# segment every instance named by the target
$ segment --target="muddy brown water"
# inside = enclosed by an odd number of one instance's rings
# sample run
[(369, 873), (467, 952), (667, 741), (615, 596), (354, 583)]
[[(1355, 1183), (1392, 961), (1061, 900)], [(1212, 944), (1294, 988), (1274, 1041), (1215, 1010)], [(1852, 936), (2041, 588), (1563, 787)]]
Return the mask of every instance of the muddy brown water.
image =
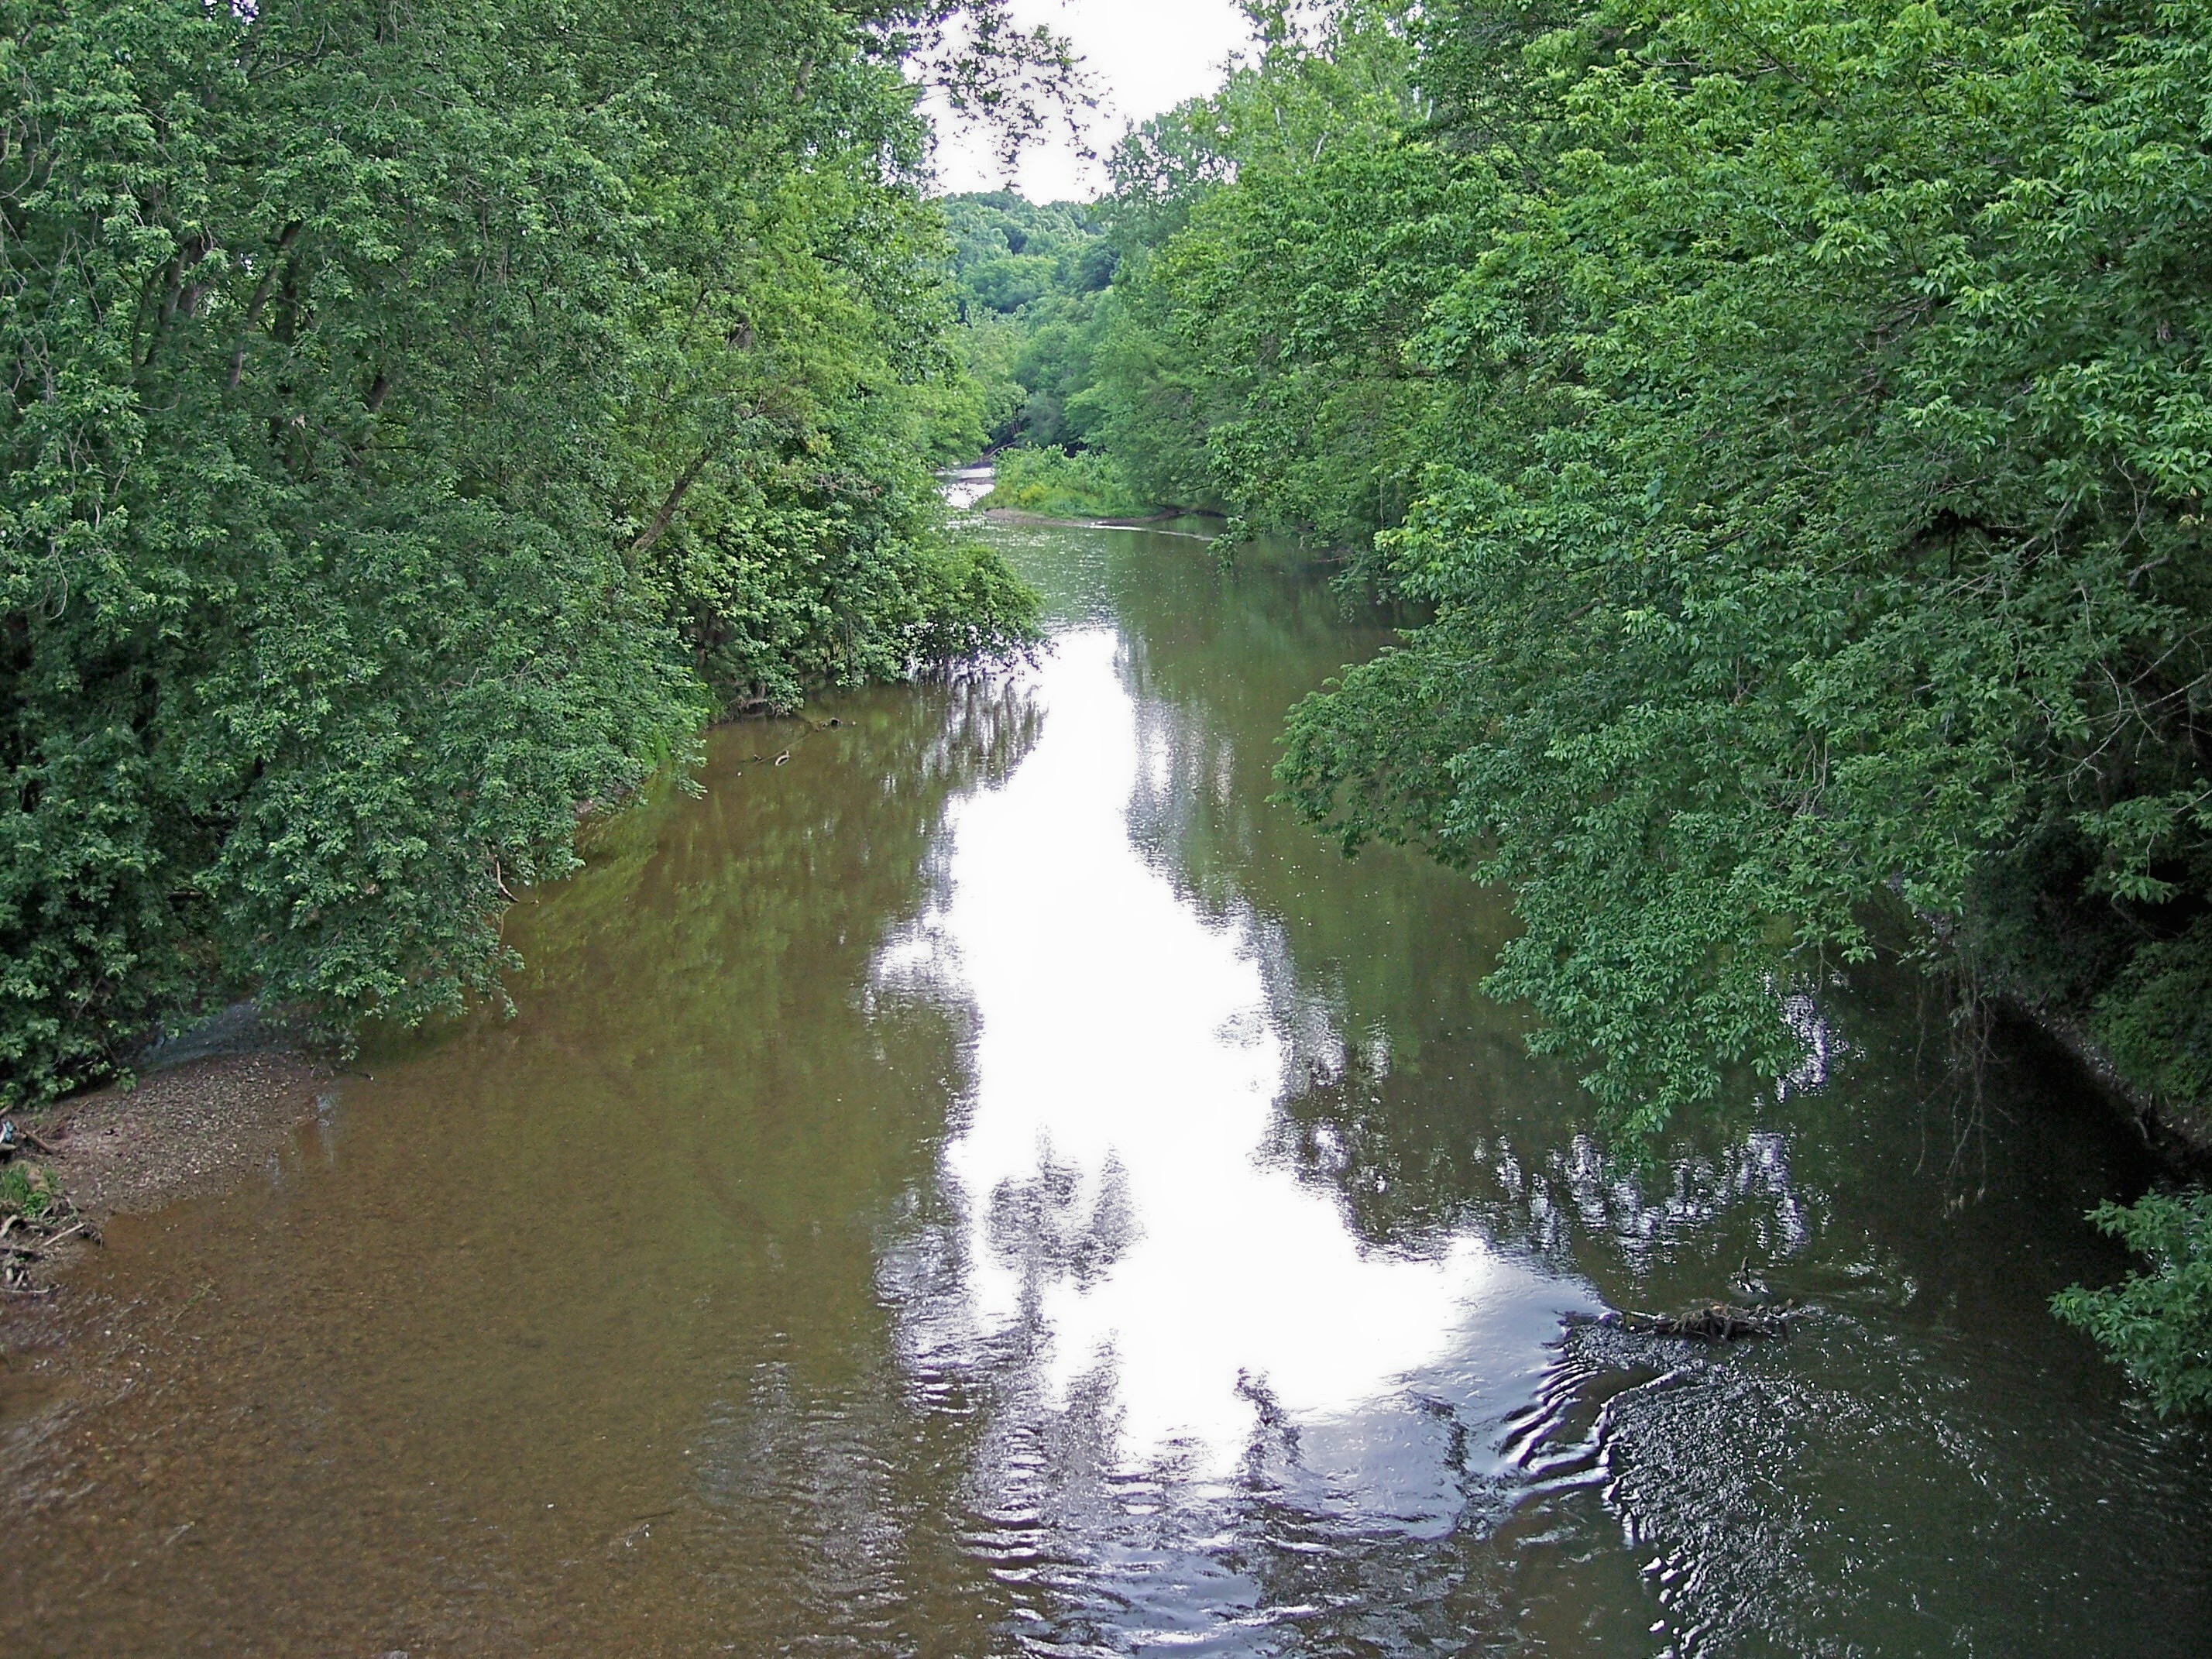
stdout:
[[(2137, 1153), (2059, 1061), (2013, 1043), (1990, 1079), (1989, 1133), (1954, 1163), (1954, 1113), (1907, 994), (1879, 982), (1800, 1012), (1816, 1058), (1779, 1090), (1749, 1090), (1641, 1169), (1607, 1161), (1570, 1075), (1526, 1056), (1518, 1016), (1475, 990), (1510, 919), (1494, 896), (1389, 850), (1347, 861), (1266, 800), (1285, 708), (1384, 635), (1343, 612), (1295, 556), (1253, 556), (1224, 576), (1200, 542), (1159, 533), (994, 526), (1053, 602), (1054, 649), (1030, 671), (823, 703), (821, 725), (718, 732), (702, 795), (644, 807), (599, 838), (587, 872), (516, 914), (516, 1013), (374, 1055), (264, 1174), (232, 1191), (119, 1222), (74, 1291), (73, 1393), (19, 1376), (6, 1422), (0, 1626), (9, 1655), (1986, 1654), (2178, 1655), (2212, 1651), (2212, 1459), (2202, 1431), (2160, 1425), (2044, 1304), (2057, 1286), (2121, 1266), (2079, 1212), (2147, 1178)], [(1561, 1324), (1563, 1313), (1686, 1305), (1751, 1278), (1819, 1311), (1786, 1340), (1717, 1348)]]

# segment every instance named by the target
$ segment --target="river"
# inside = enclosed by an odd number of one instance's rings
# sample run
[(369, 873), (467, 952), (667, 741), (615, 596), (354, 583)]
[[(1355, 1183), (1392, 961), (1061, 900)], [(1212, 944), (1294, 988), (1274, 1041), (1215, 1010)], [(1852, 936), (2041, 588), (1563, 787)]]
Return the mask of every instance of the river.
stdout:
[[(2160, 1425), (2045, 1304), (2054, 1289), (2124, 1265), (2080, 1212), (2145, 1180), (2142, 1154), (2058, 1060), (2021, 1042), (2000, 1051), (1973, 1133), (1908, 986), (1881, 978), (1796, 1012), (1814, 1059), (1631, 1164), (1592, 1141), (1571, 1072), (1528, 1057), (1522, 1017), (1476, 989), (1511, 919), (1500, 898), (1390, 848), (1346, 860), (1267, 800), (1274, 739), (1294, 699), (1388, 638), (1378, 618), (1348, 617), (1296, 553), (1249, 551), (1225, 574), (1201, 541), (1151, 531), (989, 526), (1050, 601), (1052, 647), (1018, 671), (823, 700), (805, 720), (718, 730), (696, 798), (670, 793), (597, 832), (586, 872), (515, 912), (515, 1012), (371, 1053), (261, 1178), (153, 1215), (120, 1218), (75, 1285), (78, 1344), (120, 1379), (15, 1461), (0, 1631), (17, 1655), (1964, 1655), (2212, 1653), (2212, 1455), (2201, 1430)], [(1735, 1281), (1813, 1310), (1787, 1338), (1707, 1348), (1561, 1320), (1726, 1297)]]

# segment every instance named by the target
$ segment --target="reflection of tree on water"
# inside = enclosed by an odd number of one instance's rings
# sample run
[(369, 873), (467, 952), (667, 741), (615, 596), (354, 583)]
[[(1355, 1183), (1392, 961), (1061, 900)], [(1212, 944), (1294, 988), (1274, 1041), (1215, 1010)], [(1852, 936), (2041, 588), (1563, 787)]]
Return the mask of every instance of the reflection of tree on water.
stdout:
[[(1308, 1176), (1337, 1191), (1352, 1226), (1376, 1245), (1418, 1251), (1465, 1229), (1592, 1279), (1617, 1304), (1723, 1294), (1743, 1270), (1808, 1294), (1833, 1284), (1840, 1273), (1881, 1281), (1897, 1295), (1968, 1297), (1987, 1318), (2040, 1317), (2048, 1288), (2094, 1266), (2096, 1241), (2037, 1224), (2036, 1204), (2079, 1208), (2132, 1161), (2120, 1135), (2103, 1130), (2090, 1103), (2055, 1099), (2030, 1076), (2018, 1076), (2005, 1104), (2014, 1133), (1991, 1146), (1990, 1192), (1967, 1202), (1942, 1165), (1943, 1098), (1903, 1070), (1864, 1057), (1846, 1065), (1824, 1090), (1743, 1103), (1735, 1116), (1642, 1149), (1609, 1152), (1566, 1110), (1526, 1089), (1527, 1062), (1477, 1033), (1435, 1036), (1413, 1070), (1380, 1044), (1347, 1044), (1339, 1066), (1310, 1063), (1285, 1102), (1276, 1147)], [(1827, 1011), (1844, 1034), (1827, 1037), (1863, 1054), (1893, 1054), (1911, 1040), (1896, 1009), (1840, 993)], [(2054, 1158), (2053, 1122), (2103, 1154)], [(1923, 1120), (1934, 1116), (1938, 1133), (1933, 1158)]]
[(1054, 1160), (1048, 1148), (1040, 1153), (1036, 1174), (1028, 1178), (1001, 1181), (989, 1194), (985, 1233), (994, 1255), (1019, 1275), (1023, 1306), (1034, 1310), (1042, 1286), (1062, 1278), (1084, 1286), (1093, 1284), (1125, 1254), (1138, 1228), (1130, 1204), (1127, 1171), (1110, 1154), (1101, 1170), (1094, 1196), (1080, 1167)]
[[(1659, 1601), (1672, 1630), (1698, 1627), (1702, 1648), (1806, 1651), (1908, 1640), (1930, 1617), (1995, 1649), (2035, 1649), (2062, 1627), (2087, 1652), (2100, 1636), (2074, 1613), (2023, 1607), (2015, 1586), (2060, 1559), (2102, 1598), (2127, 1595), (2125, 1551), (2082, 1544), (2084, 1513), (2172, 1513), (2205, 1471), (2181, 1467), (2116, 1407), (2117, 1380), (2050, 1322), (2044, 1299), (2059, 1285), (2112, 1276), (2114, 1253), (2086, 1230), (2051, 1224), (2128, 1182), (2132, 1153), (2027, 1053), (1995, 1079), (1987, 1194), (1964, 1193), (1948, 1170), (1952, 1109), (1939, 1079), (1915, 1078), (1911, 987), (1871, 986), (1791, 1009), (1818, 1060), (1775, 1093), (1743, 1083), (1730, 1113), (1628, 1159), (1592, 1140), (1571, 1069), (1530, 1061), (1518, 1019), (1474, 988), (1510, 918), (1465, 883), (1373, 848), (1347, 871), (1264, 802), (1279, 710), (1340, 659), (1341, 629), (1261, 575), (1236, 592), (1198, 563), (1132, 556), (1115, 600), (1126, 632), (1119, 670), (1139, 703), (1140, 758), (1128, 814), (1133, 840), (1212, 925), (1238, 934), (1266, 982), (1273, 1029), (1285, 1037), (1285, 1091), (1267, 1152), (1335, 1200), (1370, 1250), (1420, 1257), (1471, 1236), (1599, 1286), (1613, 1304), (1662, 1309), (1758, 1289), (1816, 1302), (1829, 1314), (1785, 1342), (1718, 1352), (1583, 1331), (1565, 1342), (1544, 1407), (1513, 1447), (1546, 1476), (1503, 1475), (1466, 1449), (1496, 1446), (1499, 1426), (1442, 1413), (1429, 1456), (1462, 1477), (1458, 1516), (1440, 1537), (1364, 1532), (1330, 1493), (1306, 1486), (1263, 1424), (1255, 1426), (1246, 1480), (1206, 1571), (1235, 1578), (1270, 1651), (1487, 1650), (1525, 1607), (1566, 1650), (1651, 1644), (1633, 1613)], [(1865, 1579), (1913, 1587), (1923, 1605), (1888, 1607), (1848, 1588)], [(1966, 1555), (1929, 1554), (1935, 1534), (1977, 1540)], [(1547, 1594), (1544, 1561), (1565, 1555), (1577, 1564)], [(1618, 1543), (1624, 1527), (1649, 1553), (1631, 1560)], [(2194, 1552), (2176, 1582), (2203, 1574)]]
[(518, 1026), (542, 1046), (558, 1043), (563, 1082), (596, 1077), (595, 1102), (653, 1096), (654, 1140), (631, 1147), (620, 1121), (580, 1126), (653, 1166), (653, 1191), (680, 1237), (657, 1259), (686, 1258), (696, 1271), (666, 1275), (640, 1294), (700, 1296), (713, 1336), (680, 1373), (706, 1385), (690, 1436), (702, 1512), (659, 1522), (662, 1546), (690, 1531), (681, 1601), (763, 1650), (942, 1651), (943, 1632), (993, 1628), (1012, 1615), (1004, 1589), (973, 1572), (963, 1540), (970, 1521), (957, 1471), (972, 1464), (980, 1423), (963, 1405), (963, 1378), (914, 1379), (889, 1332), (876, 1252), (882, 1230), (914, 1227), (963, 1075), (965, 1030), (957, 1004), (878, 995), (867, 966), (884, 938), (943, 890), (946, 871), (934, 847), (949, 802), (1002, 783), (1037, 739), (1038, 710), (1018, 680), (981, 675), (946, 684), (860, 695), (816, 711), (814, 724), (742, 724), (714, 732), (702, 799), (667, 812), (633, 842), (603, 847), (526, 951), (534, 975)]
[[(2020, 1052), (1993, 1095), (2007, 1131), (1991, 1140), (1987, 1194), (1966, 1199), (1945, 1168), (1948, 1103), (1889, 1057), (1911, 1054), (1911, 987), (1832, 997), (1825, 1051), (1846, 1056), (1819, 1091), (1747, 1098), (1735, 1126), (1674, 1137), (1639, 1161), (1605, 1155), (1564, 1113), (1536, 1109), (1477, 1042), (1432, 1042), (1418, 1077), (1395, 1069), (1387, 1051), (1349, 1047), (1340, 1069), (1315, 1069), (1285, 1105), (1276, 1146), (1310, 1179), (1337, 1192), (1351, 1224), (1379, 1248), (1420, 1250), (1467, 1229), (1592, 1280), (1615, 1305), (1665, 1308), (1731, 1292), (1800, 1297), (1824, 1311), (1784, 1342), (1713, 1348), (1580, 1328), (1563, 1342), (1554, 1405), (1531, 1426), (1525, 1456), (1601, 1473), (1609, 1515), (1538, 1488), (1530, 1512), (1592, 1547), (1623, 1525), (1653, 1563), (1650, 1587), (1674, 1631), (1697, 1629), (1719, 1651), (1817, 1651), (1938, 1620), (2002, 1651), (2038, 1650), (2063, 1630), (2078, 1651), (2100, 1651), (2092, 1607), (2127, 1589), (2128, 1552), (2081, 1553), (2081, 1517), (2119, 1503), (2172, 1505), (2206, 1472), (2173, 1457), (2160, 1433), (2113, 1409), (2117, 1384), (2091, 1352), (2054, 1334), (2044, 1304), (2052, 1288), (2095, 1271), (2096, 1239), (2048, 1224), (2124, 1178), (2132, 1152), (2055, 1073)], [(2015, 1591), (2051, 1559), (2075, 1559), (2081, 1587), (2057, 1601), (2024, 1606)], [(1970, 1538), (1972, 1550), (1931, 1553), (1931, 1540)]]
[(698, 802), (674, 799), (608, 825), (592, 842), (587, 869), (564, 887), (554, 926), (516, 930), (533, 988), (548, 992), (585, 979), (686, 1001), (781, 996), (776, 965), (795, 943), (823, 944), (863, 965), (885, 931), (912, 914), (927, 883), (942, 878), (927, 860), (948, 801), (1005, 779), (1037, 738), (1038, 713), (1019, 679), (999, 673), (853, 696), (810, 722), (741, 722), (714, 732)]
[(1337, 1191), (1351, 1225), (1376, 1246), (1420, 1252), (1471, 1229), (1503, 1249), (1533, 1254), (1557, 1271), (1590, 1277), (1616, 1299), (1650, 1294), (1649, 1282), (1670, 1262), (1686, 1262), (1692, 1275), (1725, 1257), (1765, 1261), (1796, 1255), (1826, 1196), (1801, 1191), (1791, 1173), (1790, 1139), (1774, 1129), (1751, 1129), (1736, 1139), (1677, 1140), (1645, 1160), (1609, 1157), (1570, 1113), (1527, 1095), (1528, 1061), (1504, 1046), (1449, 1034), (1431, 1037), (1417, 1073), (1396, 1066), (1381, 1045), (1347, 1045), (1339, 1066), (1313, 1066), (1284, 1104), (1275, 1148), (1309, 1177)]
[[(1205, 1635), (1259, 1593), (1252, 1576), (1222, 1556), (1249, 1501), (1331, 1516), (1334, 1532), (1448, 1528), (1467, 1502), (1449, 1449), (1468, 1436), (1405, 1396), (1405, 1378), (1452, 1352), (1475, 1297), (1512, 1304), (1487, 1374), (1439, 1381), (1455, 1403), (1486, 1391), (1510, 1398), (1514, 1369), (1536, 1364), (1551, 1322), (1540, 1283), (1468, 1249), (1420, 1259), (1364, 1251), (1322, 1196), (1261, 1153), (1293, 1054), (1339, 1051), (1325, 1003), (1301, 991), (1272, 919), (1197, 904), (1170, 866), (1130, 833), (1159, 707), (1132, 697), (1115, 637), (1090, 629), (1063, 635), (1040, 681), (1047, 716), (1042, 740), (1002, 792), (966, 799), (946, 823), (951, 878), (939, 899), (878, 957), (878, 1000), (933, 997), (975, 1029), (971, 1097), (962, 1103), (937, 1183), (881, 1258), (885, 1295), (898, 1306), (910, 1386), (936, 1398), (963, 1378), (983, 1426), (972, 1467), (979, 1555), (1019, 1582), (1053, 1641), (1141, 1646), (1147, 1630)], [(1228, 807), (1234, 792), (1218, 779), (1211, 797)]]

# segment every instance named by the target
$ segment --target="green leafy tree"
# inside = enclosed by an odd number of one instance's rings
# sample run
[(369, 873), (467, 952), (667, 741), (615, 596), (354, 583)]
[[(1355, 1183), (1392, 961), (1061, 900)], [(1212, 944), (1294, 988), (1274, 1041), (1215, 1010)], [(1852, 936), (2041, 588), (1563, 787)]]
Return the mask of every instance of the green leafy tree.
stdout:
[(1032, 204), (1009, 192), (948, 198), (943, 206), (954, 241), (954, 283), (968, 340), (968, 359), (988, 374), (986, 441), (992, 449), (1012, 444), (1073, 450), (1085, 446), (1086, 425), (1075, 404), (1091, 380), (1090, 356), (1098, 328), (1098, 296), (1111, 281), (1119, 255), (1088, 207), (1075, 204)]
[(1524, 926), (1491, 984), (1543, 1015), (1542, 1047), (1578, 1057), (1609, 1123), (1633, 1137), (1717, 1098), (1738, 1065), (1778, 1073), (1800, 1058), (1784, 1001), (1893, 938), (1933, 965), (2089, 1024), (2133, 1079), (2179, 1115), (2203, 1111), (2212, 878), (2212, 595), (2203, 501), (2211, 471), (2210, 15), (2199, 4), (2088, 8), (1829, 0), (1564, 6), (1446, 3), (1334, 8), (1318, 34), (1269, 25), (1261, 60), (1126, 161), (1127, 212), (1161, 234), (1115, 284), (1115, 305), (1139, 337), (1098, 356), (1108, 447), (1139, 481), (1200, 466), (1234, 514), (1345, 546), (1358, 571), (1432, 618), (1297, 712), (1280, 775), (1291, 799), (1345, 840), (1405, 839), (1512, 891)]
[(709, 6), (674, 0), (548, 8), (469, 0), (430, 13), (365, 0), (280, 0), (239, 9), (171, 0), (0, 4), (0, 344), (14, 368), (0, 441), (9, 488), (0, 507), (0, 1092), (20, 1102), (100, 1075), (156, 1021), (243, 988), (341, 1015), (368, 1006), (407, 1019), (498, 986), (501, 910), (517, 887), (570, 869), (574, 819), (684, 755), (702, 715), (749, 696), (787, 702), (806, 682), (890, 675), (1020, 635), (1028, 600), (1000, 566), (945, 538), (922, 474), (956, 380), (940, 224), (918, 194), (923, 144), (904, 70), (911, 62), (1018, 125), (1054, 45), (1006, 34), (1002, 7)]

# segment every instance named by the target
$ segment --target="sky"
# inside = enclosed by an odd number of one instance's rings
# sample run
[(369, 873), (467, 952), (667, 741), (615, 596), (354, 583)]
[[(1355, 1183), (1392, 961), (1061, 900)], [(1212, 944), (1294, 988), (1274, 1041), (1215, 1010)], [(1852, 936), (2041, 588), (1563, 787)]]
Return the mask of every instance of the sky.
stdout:
[[(1100, 107), (1090, 117), (1089, 144), (1103, 155), (1126, 128), (1218, 86), (1224, 61), (1250, 41), (1249, 31), (1233, 0), (1014, 0), (1013, 14), (1024, 25), (1043, 24), (1072, 39), (1100, 98)], [(1018, 188), (1032, 200), (1088, 199), (1103, 191), (1104, 177), (1096, 164), (1084, 161), (1063, 126), (1025, 155), (1014, 179)], [(1000, 188), (1006, 177), (987, 135), (963, 131), (940, 118), (938, 161), (940, 188), (949, 192)]]

